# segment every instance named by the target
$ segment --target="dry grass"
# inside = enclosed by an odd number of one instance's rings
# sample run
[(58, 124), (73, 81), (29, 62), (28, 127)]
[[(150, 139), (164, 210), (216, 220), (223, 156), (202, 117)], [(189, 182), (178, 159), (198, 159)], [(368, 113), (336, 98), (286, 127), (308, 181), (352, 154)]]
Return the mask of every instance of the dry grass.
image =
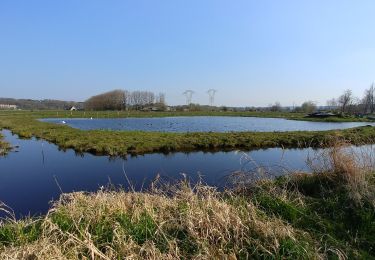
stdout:
[(248, 258), (252, 256), (262, 257), (283, 256), (287, 243), (293, 243), (299, 251), (295, 253), (318, 258), (318, 254), (309, 255), (311, 248), (304, 248), (298, 241), (299, 234), (290, 226), (278, 219), (261, 214), (251, 201), (242, 200), (233, 195), (218, 193), (214, 189), (201, 185), (191, 188), (182, 183), (178, 188), (167, 193), (163, 192), (139, 193), (119, 191), (100, 191), (94, 194), (85, 194), (81, 192), (64, 195), (42, 221), (40, 235), (33, 243), (6, 246), (0, 249), (0, 259), (7, 259), (67, 259), (176, 259), (180, 258), (211, 259), (215, 258), (224, 259)]
[(356, 203), (362, 203), (364, 199), (373, 203), (374, 203), (375, 196), (375, 191), (371, 183), (375, 167), (375, 162), (374, 147), (372, 146), (355, 147), (346, 142), (340, 141), (336, 141), (335, 145), (322, 151), (308, 160), (313, 173), (319, 177), (317, 178), (327, 179), (336, 186), (344, 187), (346, 190), (350, 198)]

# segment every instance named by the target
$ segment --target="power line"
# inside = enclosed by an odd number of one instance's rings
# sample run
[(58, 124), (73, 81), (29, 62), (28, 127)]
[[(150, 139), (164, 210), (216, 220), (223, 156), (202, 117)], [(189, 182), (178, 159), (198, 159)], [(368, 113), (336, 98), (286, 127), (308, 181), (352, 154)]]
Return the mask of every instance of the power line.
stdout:
[(187, 90), (182, 94), (185, 95), (186, 99), (186, 105), (190, 105), (192, 101), (192, 96), (194, 93), (195, 92), (191, 90)]
[(213, 106), (214, 102), (215, 95), (217, 91), (218, 90), (213, 89), (209, 89), (207, 92), (209, 96), (209, 105), (212, 106)]

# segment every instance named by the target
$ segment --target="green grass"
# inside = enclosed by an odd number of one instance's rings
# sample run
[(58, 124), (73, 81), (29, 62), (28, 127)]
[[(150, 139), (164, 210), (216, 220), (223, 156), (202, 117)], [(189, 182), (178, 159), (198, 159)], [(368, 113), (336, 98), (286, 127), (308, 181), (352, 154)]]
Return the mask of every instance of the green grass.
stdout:
[(0, 244), (4, 246), (8, 246), (12, 245), (21, 246), (19, 245), (30, 243), (40, 238), (42, 230), (41, 223), (43, 222), (40, 220), (35, 220), (27, 219), (27, 220), (10, 223), (6, 225), (0, 226)]
[[(23, 138), (38, 137), (54, 143), (63, 149), (71, 148), (78, 152), (86, 152), (116, 156), (131, 154), (140, 154), (156, 152), (189, 151), (200, 150), (204, 151), (250, 149), (254, 149), (274, 147), (291, 147), (295, 148), (312, 147), (318, 147), (328, 143), (333, 139), (344, 138), (354, 144), (372, 143), (375, 138), (375, 130), (371, 127), (366, 127), (337, 131), (320, 131), (312, 132), (308, 131), (286, 132), (243, 132), (221, 133), (167, 133), (134, 131), (130, 132), (97, 130), (85, 131), (71, 128), (67, 126), (41, 122), (36, 119), (41, 118), (69, 116), (71, 112), (63, 111), (43, 111), (29, 112), (23, 111), (9, 112), (2, 111), (0, 115), (0, 128), (10, 129), (14, 133)], [(168, 113), (132, 112), (128, 116), (162, 116), (181, 115), (181, 113)], [(111, 117), (124, 116), (126, 112), (98, 112), (98, 117)], [(97, 112), (74, 112), (72, 117), (82, 117), (84, 113), (87, 118)], [(249, 113), (242, 113), (236, 114), (232, 112), (225, 113), (215, 112), (214, 115), (247, 115), (253, 115)], [(286, 117), (283, 113), (268, 113), (263, 116), (273, 116)], [(199, 113), (187, 112), (187, 115), (202, 115)]]
[[(270, 192), (270, 187), (264, 186), (257, 187), (256, 191), (252, 191), (252, 200), (258, 207), (268, 215), (276, 216), (295, 228), (306, 231), (314, 240), (323, 240), (325, 248), (339, 248), (350, 259), (375, 259), (375, 217), (374, 198), (369, 199), (358, 204), (353, 201), (344, 187), (326, 179), (326, 183), (321, 179), (329, 178), (326, 176), (312, 176), (304, 175), (296, 177), (283, 177), (276, 181), (276, 187), (284, 192), (274, 192), (275, 186), (271, 185), (273, 192)], [(309, 191), (312, 185), (318, 185), (313, 188), (319, 190), (318, 194), (315, 192), (306, 192), (306, 186)], [(289, 186), (286, 197), (284, 185)], [(298, 195), (294, 194), (296, 188), (298, 191)], [(374, 191), (374, 184), (370, 187)], [(330, 254), (333, 252), (326, 252)]]

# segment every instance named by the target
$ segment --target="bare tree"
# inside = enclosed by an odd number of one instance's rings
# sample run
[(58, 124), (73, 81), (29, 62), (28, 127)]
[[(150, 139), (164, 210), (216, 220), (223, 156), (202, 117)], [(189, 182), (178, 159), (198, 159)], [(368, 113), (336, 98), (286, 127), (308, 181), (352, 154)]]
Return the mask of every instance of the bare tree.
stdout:
[(316, 103), (312, 101), (308, 101), (304, 102), (301, 106), (301, 110), (306, 113), (310, 113), (314, 112), (317, 108)]
[(353, 101), (353, 96), (352, 91), (348, 89), (338, 98), (338, 103), (340, 107), (342, 113), (348, 112), (348, 108), (352, 105)]
[(131, 102), (131, 92), (130, 92), (126, 90), (125, 89), (123, 99), (124, 109), (127, 110), (128, 110)]
[(363, 112), (366, 113), (369, 111), (371, 112), (369, 113), (374, 113), (375, 109), (375, 87), (374, 82), (370, 87), (369, 89), (365, 90), (364, 98), (362, 100), (363, 108)]
[(135, 91), (131, 92), (130, 98), (131, 102), (131, 107), (132, 105), (135, 109), (139, 109), (140, 108), (142, 103), (142, 99), (141, 97), (142, 95), (140, 91)]
[(85, 101), (85, 109), (92, 110), (120, 110), (124, 108), (124, 91), (122, 90), (115, 90), (108, 92), (94, 96)]
[(361, 101), (358, 97), (354, 97), (353, 96), (352, 101), (347, 108), (347, 112), (353, 114), (358, 114), (362, 112), (363, 111)]
[(144, 93), (145, 98), (146, 102), (146, 105), (151, 105), (155, 103), (155, 94), (152, 92), (147, 91), (145, 92)]
[(338, 106), (337, 100), (334, 98), (331, 99), (326, 102), (328, 103), (326, 103), (330, 110), (336, 110), (336, 109)]
[[(146, 106), (153, 105), (156, 100), (155, 93), (148, 91), (135, 91), (131, 92), (122, 90), (116, 90), (97, 95), (90, 98), (85, 102), (85, 108), (92, 110), (113, 110), (128, 109), (132, 107), (136, 109), (144, 108), (142, 107)], [(164, 95), (161, 99), (165, 100)]]
[(158, 103), (163, 104), (161, 105), (166, 105), (166, 102), (165, 93), (159, 93), (158, 99)]
[(282, 107), (280, 103), (281, 102), (276, 102), (272, 105), (270, 105), (270, 111), (277, 112), (278, 112), (282, 111)]

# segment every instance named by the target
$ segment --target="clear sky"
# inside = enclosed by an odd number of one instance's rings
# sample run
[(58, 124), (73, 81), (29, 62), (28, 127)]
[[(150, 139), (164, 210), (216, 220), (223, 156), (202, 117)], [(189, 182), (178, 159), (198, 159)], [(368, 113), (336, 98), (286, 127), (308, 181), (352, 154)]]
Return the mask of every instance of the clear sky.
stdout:
[(48, 98), (80, 101), (98, 93), (118, 88), (132, 90), (139, 89), (166, 93), (168, 104), (184, 104), (183, 92), (187, 89), (195, 91), (193, 102), (208, 104), (207, 89), (217, 89), (216, 105), (251, 106), (264, 106), (279, 100), (284, 105), (298, 104), (305, 100), (314, 100), (323, 106), (328, 98), (336, 97), (349, 87), (358, 97), (375, 79), (375, 0), (369, 0), (272, 0), (100, 0), (0, 0), (0, 96), (6, 97), (42, 99)]

